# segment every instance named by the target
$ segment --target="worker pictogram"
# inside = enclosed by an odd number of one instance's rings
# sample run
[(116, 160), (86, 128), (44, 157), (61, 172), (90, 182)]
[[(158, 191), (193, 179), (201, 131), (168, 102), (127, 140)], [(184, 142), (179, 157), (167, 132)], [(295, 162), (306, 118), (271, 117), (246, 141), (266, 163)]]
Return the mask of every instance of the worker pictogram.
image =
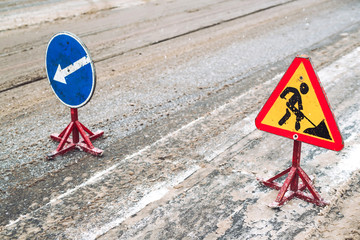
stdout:
[(260, 112), (255, 122), (258, 129), (311, 144), (329, 149), (338, 151), (343, 148), (343, 142), (334, 117), (330, 109), (326, 96), (309, 59), (305, 57), (297, 57), (293, 62), (281, 80)]
[[(267, 180), (258, 180), (264, 185), (280, 191), (275, 201), (270, 207), (278, 207), (295, 197), (302, 199), (320, 206), (324, 206), (328, 203), (318, 194), (309, 177), (300, 166), (301, 142), (305, 142), (332, 150), (340, 151), (344, 147), (341, 135), (329, 106), (326, 96), (308, 57), (304, 56), (296, 57), (263, 107), (255, 120), (256, 125), (259, 129), (282, 136), (294, 139), (292, 166), (273, 177)], [(288, 174), (282, 185), (274, 181)]]

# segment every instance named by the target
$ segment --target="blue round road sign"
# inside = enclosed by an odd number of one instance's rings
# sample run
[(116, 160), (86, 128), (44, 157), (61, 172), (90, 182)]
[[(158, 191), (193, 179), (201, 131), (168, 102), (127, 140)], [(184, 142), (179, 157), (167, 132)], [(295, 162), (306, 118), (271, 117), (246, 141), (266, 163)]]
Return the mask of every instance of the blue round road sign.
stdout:
[(49, 43), (47, 48), (45, 61), (47, 74), (48, 79), (53, 90), (56, 95), (62, 103), (71, 108), (78, 108), (84, 106), (92, 97), (95, 87), (96, 80), (95, 79), (95, 70), (91, 59), (86, 47), (78, 37), (71, 33), (67, 32), (60, 32), (53, 36)]

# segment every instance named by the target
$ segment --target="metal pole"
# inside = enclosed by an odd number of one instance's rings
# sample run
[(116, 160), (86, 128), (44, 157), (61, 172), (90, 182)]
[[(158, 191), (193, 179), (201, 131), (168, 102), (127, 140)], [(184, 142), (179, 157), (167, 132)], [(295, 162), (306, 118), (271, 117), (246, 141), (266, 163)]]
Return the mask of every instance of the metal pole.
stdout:
[(78, 113), (77, 108), (71, 108), (71, 120), (75, 125), (74, 129), (73, 127), (72, 135), (73, 139), (73, 143), (78, 143), (79, 141), (79, 132), (77, 128), (75, 123), (78, 121)]
[(301, 142), (299, 141), (294, 140), (293, 155), (292, 164), (292, 168), (295, 168), (296, 170), (295, 175), (291, 183), (290, 189), (295, 192), (298, 191), (298, 184), (299, 178), (298, 169), (300, 166), (300, 162), (301, 146)]

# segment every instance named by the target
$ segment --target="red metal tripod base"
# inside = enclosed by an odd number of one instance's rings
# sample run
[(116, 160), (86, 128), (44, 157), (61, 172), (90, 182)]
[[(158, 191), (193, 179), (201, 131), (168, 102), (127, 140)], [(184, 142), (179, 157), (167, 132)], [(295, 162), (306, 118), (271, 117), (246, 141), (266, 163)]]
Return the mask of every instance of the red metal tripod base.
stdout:
[[(296, 197), (303, 200), (323, 207), (329, 203), (322, 199), (318, 192), (315, 189), (306, 173), (299, 167), (298, 168), (290, 167), (290, 168), (282, 172), (274, 177), (270, 179), (265, 181), (263, 180), (259, 180), (262, 184), (266, 186), (280, 191), (275, 201), (269, 205), (269, 207), (276, 208), (281, 206), (288, 201)], [(297, 174), (301, 178), (302, 182), (301, 184), (298, 184), (296, 191), (289, 189), (290, 185), (294, 182)], [(283, 185), (273, 181), (287, 173), (289, 174), (285, 181)], [(309, 193), (303, 191), (308, 187)]]
[[(78, 120), (77, 109), (71, 109), (71, 121), (69, 125), (59, 134), (54, 134), (50, 135), (51, 139), (55, 141), (60, 142), (56, 150), (50, 154), (46, 155), (48, 159), (53, 159), (56, 155), (61, 155), (75, 148), (77, 148), (81, 150), (89, 153), (96, 156), (100, 156), (103, 154), (103, 150), (94, 147), (91, 141), (100, 137), (105, 133), (102, 131), (98, 131), (94, 133), (88, 129), (82, 124)], [(72, 140), (68, 138), (72, 132)], [(79, 138), (79, 134), (80, 134), (82, 138)]]
[[(275, 208), (282, 206), (285, 202), (289, 201), (295, 197), (311, 203), (315, 204), (319, 206), (324, 206), (330, 203), (322, 199), (318, 192), (315, 189), (310, 179), (300, 166), (300, 160), (301, 142), (294, 141), (294, 148), (292, 166), (284, 171), (269, 179), (265, 181), (263, 180), (259, 180), (262, 184), (273, 189), (280, 190), (278, 195), (275, 201), (268, 206)], [(288, 174), (283, 185), (273, 181), (279, 178), (287, 174)], [(307, 188), (309, 191), (309, 193), (303, 191)], [(299, 182), (299, 177), (302, 181), (301, 185)]]
[[(79, 143), (75, 143), (71, 140), (67, 138), (66, 143), (62, 149), (58, 151), (56, 150), (50, 154), (46, 155), (48, 159), (53, 159), (55, 156), (65, 154), (65, 153), (70, 151), (75, 148), (77, 148), (83, 151), (91, 154), (96, 156), (100, 156), (103, 154), (103, 150), (99, 149), (95, 147), (90, 147), (85, 143), (84, 139), (80, 139)], [(104, 132), (102, 131), (98, 131), (94, 133), (92, 134), (94, 135), (89, 136), (90, 141), (102, 136)], [(51, 139), (58, 142), (61, 142), (62, 138), (56, 133), (50, 135)]]

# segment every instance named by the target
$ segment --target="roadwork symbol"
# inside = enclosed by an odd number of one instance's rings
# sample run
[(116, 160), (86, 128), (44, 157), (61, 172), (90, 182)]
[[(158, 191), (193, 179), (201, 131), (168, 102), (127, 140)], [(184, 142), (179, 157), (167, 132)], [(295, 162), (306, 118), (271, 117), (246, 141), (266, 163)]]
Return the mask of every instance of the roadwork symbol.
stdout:
[[(333, 150), (339, 151), (344, 147), (341, 135), (329, 106), (325, 93), (307, 56), (296, 57), (265, 104), (256, 118), (255, 123), (258, 129), (282, 136), (294, 139), (292, 166), (284, 171), (267, 180), (258, 179), (262, 184), (273, 189), (279, 190), (276, 200), (268, 206), (276, 208), (295, 197), (315, 204), (319, 206), (324, 206), (328, 204), (315, 189), (312, 182), (309, 177), (300, 166), (301, 144), (304, 142)], [(280, 179), (287, 174), (287, 176), (283, 184), (274, 181)]]
[(343, 147), (343, 143), (341, 135), (329, 106), (326, 96), (308, 57), (296, 57), (263, 107), (257, 117), (255, 122), (258, 129), (318, 146), (333, 150), (340, 151)]

